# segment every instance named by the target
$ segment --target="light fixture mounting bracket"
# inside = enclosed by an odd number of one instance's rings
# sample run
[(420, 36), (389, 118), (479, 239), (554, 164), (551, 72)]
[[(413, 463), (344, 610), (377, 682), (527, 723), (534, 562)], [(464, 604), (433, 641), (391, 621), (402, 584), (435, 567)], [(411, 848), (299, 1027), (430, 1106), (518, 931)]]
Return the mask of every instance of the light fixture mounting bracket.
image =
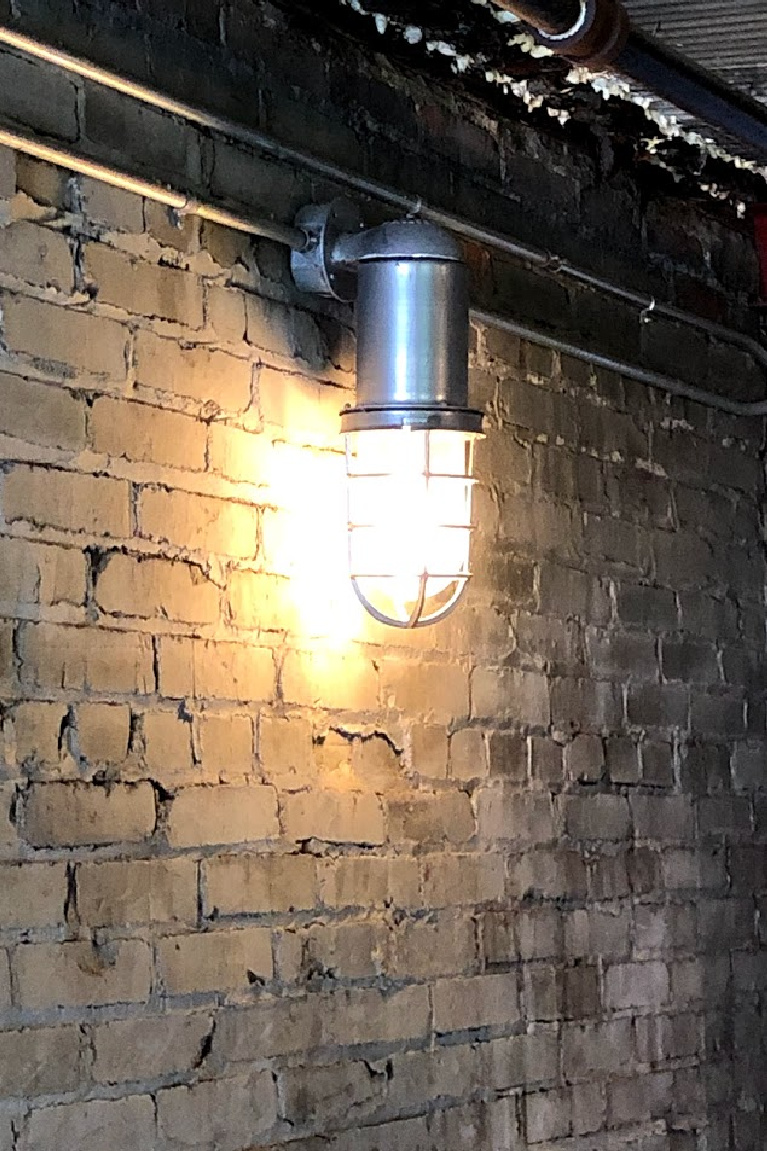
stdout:
[(356, 269), (335, 258), (335, 249), (341, 238), (357, 235), (363, 227), (360, 211), (355, 203), (339, 197), (331, 202), (319, 205), (311, 204), (300, 210), (294, 223), (307, 235), (306, 250), (292, 250), (291, 255), (291, 271), (295, 284), (301, 291), (350, 303), (356, 298), (357, 284)]

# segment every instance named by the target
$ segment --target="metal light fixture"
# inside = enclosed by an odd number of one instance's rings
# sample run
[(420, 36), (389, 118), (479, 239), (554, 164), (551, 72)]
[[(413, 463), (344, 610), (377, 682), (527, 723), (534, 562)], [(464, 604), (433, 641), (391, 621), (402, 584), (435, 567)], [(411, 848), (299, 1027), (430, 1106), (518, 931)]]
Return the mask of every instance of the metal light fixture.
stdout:
[(306, 251), (292, 253), (293, 279), (301, 289), (347, 301), (356, 298), (357, 332), (357, 404), (341, 413), (347, 456), (349, 566), (355, 592), (366, 609), (380, 622), (403, 628), (423, 626), (443, 618), (457, 603), (469, 579), (473, 446), (481, 431), (482, 414), (468, 406), (468, 298), (467, 271), (457, 244), (445, 231), (427, 222), (410, 218), (362, 231), (358, 211), (344, 200), (304, 209), (295, 221), (310, 238)]

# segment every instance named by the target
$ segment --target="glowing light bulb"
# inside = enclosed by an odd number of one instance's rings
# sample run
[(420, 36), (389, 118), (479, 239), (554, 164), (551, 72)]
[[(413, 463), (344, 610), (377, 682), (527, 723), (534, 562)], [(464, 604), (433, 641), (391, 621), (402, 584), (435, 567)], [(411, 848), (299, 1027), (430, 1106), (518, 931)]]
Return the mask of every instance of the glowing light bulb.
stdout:
[(400, 627), (414, 627), (432, 623), (446, 615), (457, 602), (469, 578), (473, 452), (477, 433), (443, 429), (415, 429), (407, 427), (357, 431), (346, 435), (347, 455), (350, 573), (356, 593), (368, 611), (380, 621)]

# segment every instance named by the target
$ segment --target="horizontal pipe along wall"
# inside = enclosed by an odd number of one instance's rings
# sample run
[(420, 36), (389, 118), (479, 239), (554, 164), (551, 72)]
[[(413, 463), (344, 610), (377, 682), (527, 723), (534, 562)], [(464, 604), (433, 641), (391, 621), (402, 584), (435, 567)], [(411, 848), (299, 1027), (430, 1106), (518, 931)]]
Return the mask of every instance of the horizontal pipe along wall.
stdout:
[[(78, 1147), (411, 1151), (761, 1148), (762, 1144), (765, 854), (763, 561), (758, 518), (763, 489), (762, 424), (682, 402), (474, 319), (471, 334), (472, 400), (486, 410), (486, 437), (479, 448), (475, 576), (463, 605), (431, 633), (393, 636), (356, 608), (345, 579), (343, 463), (337, 412), (355, 397), (351, 311), (298, 296), (290, 284), (285, 249), (193, 218), (177, 221), (152, 202), (9, 152), (0, 153), (2, 344), (0, 364), (0, 1049), (1, 1151)], [(545, 220), (616, 221), (615, 204), (635, 205), (608, 238), (625, 279), (674, 273), (674, 285), (705, 287), (735, 321), (756, 270), (738, 227), (664, 195), (641, 202), (630, 170), (596, 192), (587, 152), (511, 121), (486, 138), (476, 105), (413, 75), (406, 77), (328, 34), (319, 71), (310, 34), (253, 5), (272, 129), (313, 114), (336, 133), (321, 148), (364, 146), (376, 127), (350, 128), (357, 84), (443, 116), (433, 138), (396, 118), (402, 191), (463, 212), (469, 199), (466, 148), (489, 167), (472, 195), (493, 228), (493, 161), (503, 147), (523, 178), (522, 150), (548, 203), (530, 202), (529, 241)], [(84, 91), (54, 68), (37, 64), (23, 125), (74, 142), (81, 129), (109, 153), (116, 125), (143, 126), (144, 173), (291, 221), (294, 209), (336, 188), (90, 89)], [(476, 299), (541, 325), (580, 324), (599, 346), (703, 383), (757, 399), (761, 376), (740, 353), (677, 328), (624, 322), (617, 306), (528, 276), (479, 245), (468, 248)], [(108, 44), (117, 67), (135, 46), (130, 16)], [(638, 271), (621, 247), (639, 237), (646, 260)], [(175, 46), (197, 61), (204, 28)], [(377, 178), (398, 182), (381, 154)], [(0, 57), (0, 76), (21, 66)]]

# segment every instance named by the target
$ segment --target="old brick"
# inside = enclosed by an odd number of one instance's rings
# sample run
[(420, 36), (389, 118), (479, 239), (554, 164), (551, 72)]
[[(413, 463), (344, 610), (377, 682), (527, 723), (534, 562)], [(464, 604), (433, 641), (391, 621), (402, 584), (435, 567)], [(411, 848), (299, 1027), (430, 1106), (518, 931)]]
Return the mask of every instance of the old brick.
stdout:
[(751, 835), (752, 829), (751, 803), (748, 797), (727, 795), (700, 799), (698, 806), (699, 827), (702, 835), (715, 834), (733, 836)]
[(316, 863), (312, 857), (304, 855), (280, 855), (261, 857), (250, 855), (229, 855), (206, 860), (203, 866), (206, 914), (226, 915), (275, 912), (314, 908), (318, 902), (318, 884)]
[(166, 937), (159, 940), (157, 947), (158, 967), (163, 986), (169, 994), (191, 994), (197, 992), (217, 992), (248, 988), (256, 979), (270, 980), (273, 974), (271, 933), (269, 929), (252, 927), (239, 930), (221, 931), (192, 935)]
[(0, 623), (0, 693), (15, 695), (17, 690), (17, 671), (14, 650), (14, 641), (17, 634), (13, 622)]
[(322, 996), (320, 1011), (314, 995), (309, 999), (279, 999), (262, 1001), (256, 1009), (229, 1010), (218, 1016), (213, 1044), (216, 1055), (225, 1063), (250, 1062), (256, 1059), (289, 1054), (295, 1051), (308, 1052), (322, 1045), (330, 1015), (334, 1010), (336, 996)]
[(365, 922), (313, 926), (299, 934), (301, 949), (300, 965), (292, 970), (283, 965), (280, 978), (297, 980), (321, 976), (332, 979), (361, 979), (379, 976), (382, 972), (386, 941), (384, 929), (380, 925)]
[(662, 664), (664, 677), (669, 680), (681, 680), (686, 682), (717, 683), (720, 679), (716, 648), (712, 645), (686, 639), (677, 641), (665, 639), (662, 643)]
[(411, 978), (468, 973), (477, 969), (477, 958), (474, 923), (469, 914), (461, 915), (450, 909), (444, 912), (434, 914), (426, 920), (404, 918), (398, 928), (394, 941), (393, 973)]
[(211, 1029), (211, 1018), (205, 1013), (179, 1015), (167, 1014), (154, 1018), (140, 1018), (111, 1021), (93, 1028), (92, 1037), (94, 1051), (93, 1076), (97, 1083), (111, 1084), (127, 1081), (149, 1080), (168, 1075), (191, 1072), (199, 1059), (203, 1044)]
[(523, 909), (520, 913), (515, 926), (518, 949), (521, 958), (525, 961), (556, 958), (563, 953), (562, 914), (555, 908), (540, 907)]
[(123, 458), (132, 461), (200, 471), (205, 468), (206, 431), (205, 424), (181, 414), (146, 405), (103, 397), (96, 399), (90, 412), (89, 427), (90, 442), (94, 451), (116, 459)]
[(666, 841), (668, 843), (690, 841), (694, 836), (694, 811), (691, 802), (687, 796), (663, 796), (633, 795), (630, 800), (636, 838)]
[(587, 796), (569, 796), (564, 798), (564, 811), (567, 834), (576, 839), (589, 840), (620, 840), (628, 837), (631, 824), (629, 808), (627, 800), (621, 796), (601, 795)]
[(382, 697), (385, 705), (405, 712), (447, 721), (460, 719), (468, 715), (468, 673), (458, 664), (419, 663), (415, 664), (386, 661), (382, 667)]
[(561, 745), (545, 737), (533, 736), (530, 742), (530, 750), (531, 768), (533, 777), (538, 783), (558, 785), (563, 781), (563, 750)]
[(385, 837), (383, 812), (378, 798), (374, 795), (337, 793), (325, 791), (310, 793), (306, 792), (284, 795), (281, 803), (283, 832), (287, 840), (302, 841), (314, 838), (337, 843), (382, 844)]
[[(101, 149), (114, 150), (115, 141), (135, 140), (142, 142), (137, 156), (139, 168), (165, 181), (185, 187), (196, 187), (199, 183), (200, 151), (198, 138), (194, 128), (163, 111), (157, 110), (140, 101), (126, 100), (121, 93), (101, 87), (87, 87), (83, 121), (88, 140)], [(128, 49), (129, 39), (123, 34), (121, 41), (124, 50)], [(155, 8), (156, 13), (169, 13), (169, 9)], [(196, 83), (202, 79), (198, 70)]]
[(504, 893), (504, 872), (503, 861), (494, 854), (488, 853), (461, 855), (441, 854), (424, 856), (421, 863), (423, 880), (423, 899), (426, 906), (438, 908), (466, 904), (470, 905), (500, 900)]
[(5, 1032), (0, 1035), (0, 1094), (4, 1097), (46, 1095), (63, 1093), (78, 1089), (80, 1078), (80, 1050), (81, 1042), (78, 1028), (71, 1026)]
[(17, 278), (42, 287), (52, 287), (62, 292), (71, 292), (73, 280), (73, 259), (66, 239), (62, 234), (27, 221), (20, 220), (0, 230), (0, 265), (5, 269), (10, 269)]
[(209, 289), (207, 302), (208, 322), (219, 339), (228, 344), (241, 344), (245, 341), (246, 327), (246, 293), (211, 284)]
[(63, 925), (67, 888), (67, 880), (64, 865), (60, 863), (46, 864), (28, 864), (20, 865), (4, 865), (0, 867), (0, 929), (27, 928)]
[(519, 1020), (519, 1008), (515, 975), (499, 974), (480, 976), (470, 979), (441, 980), (436, 983), (434, 993), (435, 1029), (442, 1033), (480, 1027), (508, 1028)]
[(390, 800), (389, 805), (389, 837), (394, 842), (414, 840), (420, 843), (442, 843), (461, 844), (469, 840), (475, 832), (475, 822), (469, 798), (464, 792), (450, 791), (430, 795), (424, 794), (401, 800)]
[(581, 1020), (599, 1015), (600, 1009), (599, 974), (596, 966), (579, 964), (575, 967), (567, 969), (564, 974), (563, 987), (563, 1015), (566, 1020)]
[(551, 719), (556, 729), (572, 732), (589, 730), (598, 732), (617, 728), (621, 726), (623, 715), (622, 694), (617, 684), (571, 678), (553, 679), (551, 686)]
[(77, 706), (77, 742), (79, 753), (91, 764), (118, 764), (124, 761), (128, 753), (131, 723), (130, 709), (127, 705), (113, 704), (84, 704)]
[(249, 362), (205, 345), (185, 346), (142, 330), (136, 336), (136, 379), (144, 387), (191, 398), (204, 404), (214, 401), (223, 411), (242, 412), (250, 406), (252, 369)]
[(40, 468), (16, 466), (6, 478), (3, 493), (4, 517), (10, 522), (23, 520), (39, 527), (51, 526), (71, 531), (108, 536), (125, 537), (131, 534), (130, 518), (129, 485), (124, 481)]
[(258, 511), (248, 504), (222, 500), (185, 492), (160, 489), (144, 488), (140, 493), (138, 504), (139, 535), (188, 550), (220, 554), (243, 559), (255, 557), (258, 532)]
[(63, 752), (61, 732), (67, 713), (66, 705), (32, 701), (20, 704), (14, 709), (13, 718), (17, 762), (24, 765), (41, 764), (57, 764), (62, 756)]
[[(17, 795), (16, 784), (7, 782), (0, 782), (0, 852), (5, 855), (14, 854), (19, 845), (19, 835), (16, 823), (15, 814)], [(0, 971), (3, 966), (0, 962)]]
[(611, 966), (606, 973), (605, 994), (606, 1006), (615, 1010), (630, 1008), (653, 1007), (657, 1009), (667, 998), (669, 993), (669, 979), (666, 967), (661, 963), (627, 964)]
[(95, 283), (96, 298), (101, 302), (141, 315), (182, 323), (191, 328), (201, 328), (202, 322), (202, 288), (191, 274), (162, 265), (152, 265), (128, 257), (123, 253), (102, 244), (91, 244), (85, 247), (85, 272)]
[(320, 872), (320, 890), (323, 904), (333, 908), (382, 906), (389, 903), (396, 907), (420, 906), (422, 899), (420, 892), (419, 872), (417, 859), (404, 857), (383, 858), (379, 856), (346, 856), (326, 863)]
[(329, 1044), (350, 1045), (374, 1042), (392, 1042), (426, 1035), (429, 1027), (428, 991), (424, 986), (411, 986), (389, 992), (382, 992), (376, 988), (343, 991), (325, 999), (324, 1026), (326, 1040)]
[(106, 614), (135, 616), (148, 619), (165, 618), (192, 623), (208, 623), (217, 620), (219, 613), (219, 591), (198, 567), (182, 563), (155, 559), (140, 560), (126, 555), (116, 554), (111, 556), (98, 576), (95, 594), (98, 605)]
[(85, 558), (79, 550), (38, 544), (19, 539), (2, 538), (0, 542), (0, 595), (10, 603), (47, 604), (69, 603), (76, 605), (82, 604), (85, 598), (86, 578)]
[(312, 728), (310, 722), (299, 716), (285, 717), (262, 715), (259, 722), (259, 759), (268, 779), (286, 788), (302, 788), (306, 783), (307, 773), (311, 770), (312, 754)]
[[(412, 727), (410, 737), (410, 757), (412, 769), (420, 775), (433, 778), (445, 778), (448, 770), (448, 734), (445, 726), (437, 724), (419, 724)], [(455, 766), (452, 758), (453, 740), (457, 737), (453, 736), (450, 742), (451, 756), (451, 772), (455, 776)]]
[(80, 783), (49, 782), (32, 785), (26, 797), (24, 807), (24, 837), (34, 846), (65, 846), (94, 845), (118, 842), (139, 842), (151, 836), (155, 826), (155, 805), (153, 788), (147, 783), (132, 785), (116, 784), (106, 787)]
[(545, 562), (541, 565), (540, 580), (540, 610), (548, 615), (579, 618), (592, 624), (603, 624), (608, 622), (611, 610), (610, 606), (609, 589), (606, 584), (594, 578), (591, 574)]
[(671, 787), (674, 783), (674, 750), (670, 743), (646, 741), (641, 744), (642, 774), (643, 782), (654, 786)]
[(42, 384), (0, 371), (0, 432), (33, 444), (76, 451), (85, 446), (85, 404), (60, 386)]
[(347, 397), (340, 389), (328, 387), (312, 379), (267, 368), (260, 368), (258, 375), (259, 410), (266, 426), (280, 429), (291, 441), (325, 447), (337, 447), (339, 432), (338, 413)]
[(630, 687), (627, 704), (627, 716), (630, 724), (643, 727), (671, 727), (686, 728), (688, 724), (689, 707), (687, 687), (677, 684), (637, 684)]
[(189, 697), (213, 700), (231, 700), (242, 702), (271, 699), (274, 691), (274, 667), (271, 650), (250, 644), (218, 643), (169, 637), (160, 642), (160, 688), (163, 694), (177, 698)]
[(372, 661), (359, 656), (352, 655), (345, 657), (328, 652), (287, 652), (282, 671), (283, 697), (286, 702), (306, 705), (355, 710), (372, 710), (378, 707), (378, 678)]
[(272, 1075), (267, 1071), (256, 1071), (247, 1076), (201, 1082), (191, 1087), (175, 1087), (159, 1092), (157, 1099), (158, 1126), (171, 1148), (215, 1146), (222, 1151), (236, 1151), (269, 1131), (277, 1119), (277, 1091)]
[(127, 371), (128, 331), (112, 320), (23, 297), (4, 295), (2, 301), (5, 337), (8, 348), (15, 352), (27, 354), (42, 362), (52, 361), (65, 364), (71, 369), (121, 380), (125, 379)]
[(556, 831), (554, 806), (549, 795), (528, 793), (522, 794), (504, 788), (483, 788), (476, 796), (477, 830), (483, 840), (490, 841), (497, 839), (516, 840), (529, 845), (548, 841), (554, 838)]
[(303, 1126), (308, 1125), (320, 1129), (337, 1128), (342, 1120), (354, 1120), (382, 1104), (386, 1089), (384, 1076), (371, 1074), (365, 1062), (345, 1062), (326, 1066), (288, 1069), (281, 1073), (280, 1096), (282, 1113), (291, 1124)]
[(587, 910), (575, 910), (568, 915), (565, 926), (565, 943), (568, 956), (577, 960), (588, 958), (625, 958), (629, 954), (631, 935), (631, 919), (628, 913), (616, 911), (591, 909)]
[(520, 736), (507, 732), (491, 732), (487, 738), (487, 751), (490, 774), (521, 783), (527, 779), (528, 753), (527, 741)]
[(87, 177), (80, 177), (80, 199), (84, 212), (90, 221), (111, 230), (140, 234), (144, 229), (144, 201), (140, 196)]
[(188, 717), (175, 711), (157, 711), (145, 712), (140, 718), (144, 749), (144, 761), (153, 778), (165, 786), (178, 782), (188, 782), (193, 767), (192, 726)]
[(172, 922), (195, 923), (197, 915), (197, 867), (193, 860), (184, 858), (91, 863), (80, 864), (77, 875), (77, 904), (81, 922), (90, 927)]
[(49, 624), (34, 624), (23, 627), (19, 644), (22, 661), (21, 679), (24, 684), (41, 687), (146, 694), (154, 691), (154, 672), (151, 639), (144, 636), (92, 627), (84, 628), (63, 627)]
[(569, 1081), (587, 1080), (591, 1077), (614, 1073), (616, 1067), (624, 1067), (631, 1057), (632, 1045), (631, 1020), (623, 1019), (603, 1023), (565, 1027), (563, 1034), (564, 1077)]
[(276, 794), (272, 788), (260, 786), (185, 787), (175, 795), (168, 820), (168, 840), (174, 847), (240, 843), (275, 838), (278, 833)]
[[(16, 193), (17, 187), (17, 153), (10, 148), (3, 146), (0, 152), (0, 200), (10, 201)], [(3, 223), (8, 223), (6, 218)]]
[(514, 898), (535, 897), (556, 898), (566, 896), (577, 898), (584, 896), (586, 891), (586, 868), (579, 852), (559, 849), (537, 848), (523, 853), (509, 860), (508, 892)]
[(618, 736), (610, 738), (606, 742), (606, 764), (609, 776), (613, 783), (626, 784), (638, 783), (640, 775), (639, 754), (637, 743), (629, 737), (622, 737)]
[(658, 674), (657, 641), (651, 634), (629, 632), (599, 631), (590, 628), (587, 634), (588, 654), (591, 665), (596, 675), (601, 678), (619, 679), (622, 683), (628, 680), (657, 679)]
[(536, 1144), (566, 1136), (570, 1133), (571, 1117), (571, 1098), (569, 1092), (560, 1090), (532, 1094), (525, 1097), (526, 1127), (527, 1139), (530, 1144)]
[(232, 776), (243, 776), (252, 773), (254, 762), (254, 740), (252, 719), (246, 715), (207, 713), (200, 718), (199, 734), (203, 768), (209, 774), (213, 775), (217, 773), (222, 780), (230, 780)]
[(603, 741), (598, 737), (590, 735), (578, 735), (566, 749), (566, 762), (570, 777), (579, 782), (598, 782), (601, 777), (604, 766), (604, 748)]
[(674, 1077), (668, 1073), (656, 1073), (649, 1075), (644, 1075), (627, 1080), (620, 1080), (612, 1084), (609, 1092), (612, 1120), (615, 1124), (644, 1122), (665, 1115), (671, 1105), (674, 1093)]
[(70, 141), (76, 139), (78, 130), (77, 113), (77, 88), (72, 78), (64, 72), (60, 73), (31, 58), (5, 52), (0, 63), (3, 89), (8, 92), (8, 116), (46, 135)]
[(247, 320), (246, 327), (248, 343), (286, 357), (292, 357), (295, 350), (292, 334), (291, 315), (285, 305), (249, 293), (245, 299)]
[(693, 691), (690, 712), (690, 726), (693, 731), (716, 736), (734, 738), (746, 736), (746, 700), (740, 690), (735, 689), (711, 691), (703, 695)]
[(71, 1103), (33, 1111), (30, 1115), (20, 1143), (24, 1151), (44, 1151), (48, 1148), (65, 1146), (75, 1131), (79, 1151), (102, 1151), (106, 1139), (113, 1151), (127, 1151), (138, 1144), (149, 1147), (155, 1141), (155, 1116), (153, 1100), (149, 1095), (134, 1095), (121, 1099)]
[(539, 727), (548, 727), (550, 720), (549, 689), (548, 681), (544, 676), (533, 673), (504, 669), (476, 668), (471, 678), (471, 704), (472, 716), (476, 718), (489, 718), (496, 721), (508, 719), (522, 726)]
[(213, 423), (210, 427), (208, 441), (208, 466), (211, 471), (224, 476), (234, 481), (250, 484), (264, 485), (270, 472), (270, 462), (272, 451), (272, 445), (270, 439), (262, 433), (254, 433), (220, 423)]
[(229, 609), (233, 621), (237, 627), (258, 630), (285, 632), (300, 632), (301, 614), (297, 607), (295, 586), (290, 579), (262, 572), (232, 571), (228, 580)]
[(24, 944), (16, 948), (11, 961), (21, 1006), (27, 1009), (58, 1007), (82, 1007), (134, 1002), (142, 1003), (148, 998), (151, 981), (151, 952), (148, 944), (139, 940), (124, 940), (94, 944), (87, 942)]

